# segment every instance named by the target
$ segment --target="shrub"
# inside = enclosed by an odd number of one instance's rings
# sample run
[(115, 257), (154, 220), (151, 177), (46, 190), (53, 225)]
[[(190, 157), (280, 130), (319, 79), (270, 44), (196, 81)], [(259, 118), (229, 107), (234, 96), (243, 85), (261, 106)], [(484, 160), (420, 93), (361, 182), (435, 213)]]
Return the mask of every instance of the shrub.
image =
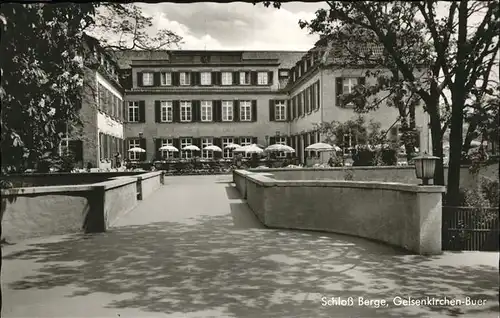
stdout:
[(389, 166), (398, 164), (397, 163), (397, 151), (394, 149), (383, 149), (380, 156), (381, 158), (381, 164), (384, 165)]

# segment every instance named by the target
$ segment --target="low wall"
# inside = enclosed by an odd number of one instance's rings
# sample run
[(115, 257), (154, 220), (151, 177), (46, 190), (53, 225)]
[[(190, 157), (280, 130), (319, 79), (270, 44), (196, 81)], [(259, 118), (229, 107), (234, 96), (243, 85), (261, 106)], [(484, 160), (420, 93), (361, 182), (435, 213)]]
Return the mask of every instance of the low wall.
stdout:
[[(261, 172), (272, 173), (275, 179), (284, 180), (344, 180), (348, 174), (352, 175), (352, 181), (369, 181), (392, 182), (396, 182), (408, 184), (420, 184), (421, 180), (417, 179), (415, 173), (415, 168), (412, 166), (379, 166), (375, 167), (343, 167), (321, 168), (291, 168), (249, 169), (250, 172)], [(498, 164), (483, 167), (477, 175), (470, 173), (469, 169), (466, 165), (461, 168), (460, 183), (462, 187), (467, 188), (474, 187), (477, 182), (478, 176), (482, 175), (492, 177), (498, 178)], [(448, 168), (445, 167), (445, 184), (447, 181)]]
[(103, 172), (81, 173), (43, 173), (21, 174), (8, 175), (0, 177), (1, 180), (6, 180), (12, 182), (15, 188), (25, 187), (48, 186), (73, 185), (84, 184), (91, 184), (105, 181), (120, 176), (132, 176), (142, 174), (145, 172), (131, 171), (124, 171), (120, 172)]
[(143, 177), (137, 176), (128, 176), (116, 177), (111, 180), (87, 185), (73, 185), (6, 189), (1, 191), (1, 207), (2, 237), (10, 242), (35, 237), (73, 233), (82, 231), (88, 233), (105, 231), (121, 216), (125, 214), (137, 205), (138, 195), (138, 188), (144, 189), (145, 196), (149, 195), (159, 187), (163, 179), (162, 172), (143, 173)]
[[(278, 180), (256, 173), (245, 174), (238, 170), (235, 174), (235, 179), (243, 177), (247, 180), (245, 187), (247, 203), (261, 221), (268, 227), (307, 230), (315, 230), (347, 234), (376, 240), (400, 247), (419, 254), (441, 254), (441, 198), (445, 188), (441, 186), (422, 186), (394, 183), (348, 181), (318, 180)], [(236, 185), (241, 192), (241, 181)]]
[(143, 200), (159, 188), (164, 182), (164, 176), (162, 171), (156, 171), (154, 172), (144, 173), (140, 175), (133, 176), (132, 178), (135, 178), (137, 183), (137, 196), (139, 200)]

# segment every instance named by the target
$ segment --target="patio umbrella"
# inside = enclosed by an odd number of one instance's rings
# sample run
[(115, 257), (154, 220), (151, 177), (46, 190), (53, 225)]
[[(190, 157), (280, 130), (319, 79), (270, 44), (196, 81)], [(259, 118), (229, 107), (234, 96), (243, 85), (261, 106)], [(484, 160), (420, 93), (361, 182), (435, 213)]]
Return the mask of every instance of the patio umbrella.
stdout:
[(234, 143), (231, 143), (229, 144), (224, 147), (226, 149), (230, 149), (232, 150), (243, 147), (239, 145)]
[(335, 145), (332, 145), (319, 142), (321, 143), (315, 143), (305, 148), (306, 151), (316, 151), (321, 152), (326, 151), (324, 152), (331, 151), (341, 151), (341, 148)]
[(163, 146), (158, 149), (161, 151), (176, 152), (180, 151), (175, 147), (170, 145), (165, 145), (167, 146)]
[(210, 145), (202, 149), (208, 151), (222, 152), (222, 149), (219, 147), (214, 145)]
[(146, 152), (146, 150), (142, 148), (138, 147), (132, 147), (134, 148), (130, 148), (128, 151), (128, 152), (141, 153), (142, 153)]
[(246, 145), (248, 146), (240, 146), (239, 148), (235, 148), (233, 151), (233, 153), (234, 153), (243, 152), (241, 153), (245, 152), (248, 147), (250, 147), (250, 145)]
[(265, 150), (265, 151), (272, 152), (279, 152), (292, 153), (296, 152), (294, 151), (296, 150), (289, 146), (281, 144), (275, 144), (268, 146)]
[(200, 151), (200, 148), (194, 145), (187, 145), (189, 146), (185, 146), (185, 147), (181, 149), (183, 150), (196, 151)]
[(252, 144), (245, 149), (245, 153), (250, 154), (259, 154), (264, 152), (264, 150), (256, 145), (257, 144)]

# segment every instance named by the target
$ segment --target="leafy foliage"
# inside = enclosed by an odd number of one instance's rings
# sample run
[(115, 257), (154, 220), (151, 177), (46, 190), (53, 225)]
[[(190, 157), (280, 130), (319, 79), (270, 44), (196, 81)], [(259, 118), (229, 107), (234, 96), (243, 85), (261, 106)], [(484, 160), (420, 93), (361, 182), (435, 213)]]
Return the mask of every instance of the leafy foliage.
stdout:
[[(450, 127), (450, 161), (448, 184), (450, 199), (459, 189), (460, 160), (463, 139), (462, 134), (465, 110), (470, 107), (480, 108), (492, 94), (491, 69), (499, 64), (496, 58), (499, 49), (500, 13), (499, 1), (465, 1), (443, 4), (438, 1), (415, 1), (409, 2), (327, 1), (329, 10), (317, 10), (315, 19), (309, 22), (299, 21), (300, 26), (321, 35), (323, 43), (334, 43), (345, 53), (336, 64), (342, 67), (368, 67), (377, 71), (367, 71), (366, 76), (376, 78), (375, 84), (356, 89), (354, 96), (356, 108), (372, 109), (378, 98), (372, 99), (372, 105), (364, 106), (365, 102), (370, 104), (369, 98), (382, 92), (394, 96), (393, 102), (400, 110), (400, 115), (404, 119), (404, 104), (413, 104), (420, 99), (424, 104), (424, 109), (429, 113), (433, 145), (433, 155), (443, 158), (442, 141), (443, 133)], [(444, 174), (441, 160), (434, 183), (444, 184)], [(445, 10), (443, 16), (438, 16), (438, 6)], [(446, 90), (451, 93), (451, 102), (446, 97)], [(479, 16), (478, 24), (471, 23)]]
[[(104, 40), (103, 49), (157, 49), (180, 41), (180, 37), (163, 29), (157, 36), (149, 37), (146, 29), (152, 25), (151, 18), (143, 15), (138, 7), (132, 4), (96, 3), (60, 4), (34, 3), (26, 4), (14, 3), (2, 4), (0, 8), (0, 23), (2, 42), (0, 49), (0, 71), (1, 133), (0, 148), (2, 156), (2, 173), (21, 172), (27, 167), (32, 167), (39, 161), (46, 161), (44, 155), (58, 147), (62, 137), (68, 130), (70, 134), (83, 124), (79, 114), (82, 103), (82, 92), (85, 88), (84, 74), (86, 69), (84, 43), (86, 31), (98, 31), (108, 38), (117, 37), (121, 40), (113, 45)], [(40, 162), (42, 167), (47, 162)]]

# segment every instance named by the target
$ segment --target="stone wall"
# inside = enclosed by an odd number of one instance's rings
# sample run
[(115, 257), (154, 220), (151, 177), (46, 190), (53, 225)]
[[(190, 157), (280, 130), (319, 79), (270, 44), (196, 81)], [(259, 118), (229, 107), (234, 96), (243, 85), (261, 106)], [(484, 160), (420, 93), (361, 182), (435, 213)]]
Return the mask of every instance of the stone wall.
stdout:
[[(380, 241), (406, 249), (419, 254), (441, 254), (441, 194), (445, 191), (443, 186), (421, 186), (397, 183), (320, 180), (278, 180), (256, 173), (242, 175), (236, 170), (236, 174), (246, 177), (246, 195), (248, 205), (265, 225), (272, 228), (278, 228), (325, 231), (352, 235)], [(241, 186), (236, 185), (241, 192)]]
[(1, 209), (2, 237), (11, 242), (29, 238), (36, 237), (83, 232), (87, 233), (102, 232), (114, 224), (117, 219), (125, 214), (137, 205), (139, 189), (145, 189), (146, 197), (158, 189), (163, 179), (161, 171), (143, 174), (144, 178), (137, 176), (125, 176), (117, 177), (107, 181), (84, 185), (47, 186), (24, 188), (17, 188), (2, 190)]
[[(392, 182), (397, 182), (409, 184), (420, 184), (421, 180), (417, 179), (415, 173), (415, 168), (412, 166), (379, 166), (375, 167), (345, 167), (323, 168), (290, 168), (268, 169), (251, 169), (248, 171), (257, 172), (263, 172), (272, 173), (275, 179), (284, 180), (345, 180), (348, 175), (352, 175), (352, 181), (369, 181)], [(465, 166), (461, 168), (461, 173), (460, 180), (461, 187), (468, 188), (474, 187), (481, 176), (486, 176), (498, 179), (498, 164), (485, 167), (476, 175), (471, 173), (468, 167)], [(445, 184), (447, 181), (446, 176), (449, 168), (445, 167)]]

